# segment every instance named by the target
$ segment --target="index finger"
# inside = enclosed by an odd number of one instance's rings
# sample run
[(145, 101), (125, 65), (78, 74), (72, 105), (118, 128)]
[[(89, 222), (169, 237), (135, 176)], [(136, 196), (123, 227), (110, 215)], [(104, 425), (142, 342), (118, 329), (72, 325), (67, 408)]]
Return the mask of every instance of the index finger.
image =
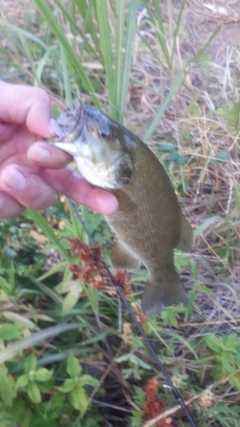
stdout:
[(51, 111), (50, 98), (45, 90), (25, 85), (12, 84), (0, 81), (0, 91), (1, 95), (0, 112), (0, 121), (8, 123), (21, 124), (25, 123), (28, 129), (31, 133), (45, 137), (49, 137), (51, 132), (49, 121), (51, 116)]

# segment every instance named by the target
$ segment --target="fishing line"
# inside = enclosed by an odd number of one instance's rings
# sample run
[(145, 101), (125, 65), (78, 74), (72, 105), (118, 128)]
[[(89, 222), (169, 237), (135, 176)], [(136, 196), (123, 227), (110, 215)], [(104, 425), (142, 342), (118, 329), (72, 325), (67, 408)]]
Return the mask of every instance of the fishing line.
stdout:
[[(121, 288), (115, 279), (110, 269), (107, 264), (103, 260), (103, 265), (118, 293), (122, 301), (130, 315), (136, 326), (145, 344), (148, 348), (152, 356), (159, 368), (162, 372), (166, 380), (167, 384), (171, 389), (176, 399), (183, 410), (189, 422), (192, 427), (197, 427), (190, 413), (180, 395), (178, 391), (174, 385), (170, 377), (161, 361), (159, 357), (156, 353), (138, 321), (134, 312), (132, 308), (128, 303), (123, 293)], [(73, 202), (69, 199), (67, 199), (75, 214), (77, 218), (81, 224), (90, 241), (91, 245), (94, 245), (94, 240), (88, 230)]]

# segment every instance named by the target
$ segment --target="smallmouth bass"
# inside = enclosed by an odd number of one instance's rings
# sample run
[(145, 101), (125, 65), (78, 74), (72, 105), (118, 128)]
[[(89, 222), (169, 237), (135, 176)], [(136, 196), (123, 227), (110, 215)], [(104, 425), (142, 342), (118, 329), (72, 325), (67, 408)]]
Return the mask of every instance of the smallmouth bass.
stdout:
[(119, 204), (118, 210), (105, 218), (114, 233), (114, 242), (112, 250), (112, 261), (114, 268), (133, 269), (141, 263), (145, 266), (148, 272), (148, 281), (143, 292), (142, 303), (143, 312), (148, 316), (157, 314), (166, 306), (187, 301), (187, 295), (182, 285), (174, 266), (174, 247), (186, 251), (191, 249), (193, 237), (192, 228), (183, 214), (176, 195), (166, 171), (152, 151), (134, 134), (92, 106), (84, 105), (79, 101), (75, 101), (72, 108), (65, 110), (57, 120), (60, 132), (50, 140), (57, 147), (71, 154), (74, 158), (80, 172), (85, 179), (92, 184), (110, 191), (117, 197)]

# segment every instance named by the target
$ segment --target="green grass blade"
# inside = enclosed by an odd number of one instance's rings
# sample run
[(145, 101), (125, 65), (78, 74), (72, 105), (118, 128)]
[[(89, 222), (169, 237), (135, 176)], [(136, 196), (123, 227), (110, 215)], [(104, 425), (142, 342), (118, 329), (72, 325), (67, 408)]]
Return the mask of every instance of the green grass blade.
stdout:
[(193, 354), (197, 361), (198, 357), (196, 353), (193, 348), (187, 340), (186, 340), (180, 335), (174, 332), (170, 331), (166, 331), (166, 334), (176, 340), (180, 342)]
[(70, 80), (66, 57), (65, 51), (61, 45), (61, 51), (62, 69), (63, 81), (65, 96), (66, 101), (67, 105), (71, 105), (72, 103), (72, 96)]
[(48, 46), (40, 39), (31, 33), (16, 26), (0, 20), (0, 25), (6, 26), (8, 28), (12, 30), (19, 35), (26, 37), (28, 39), (33, 41), (38, 44), (45, 50), (47, 50)]
[[(148, 0), (144, 0), (143, 3), (147, 10), (149, 18), (152, 24), (153, 28), (155, 28), (155, 33), (160, 45), (167, 64), (170, 69), (171, 65), (170, 57), (169, 53), (168, 48), (166, 41), (166, 37), (162, 16), (160, 4), (160, 0), (153, 0), (154, 8), (155, 8), (154, 13), (152, 11), (149, 5), (149, 1)], [(158, 28), (156, 28), (156, 17), (157, 19)]]
[(65, 248), (59, 239), (60, 238), (57, 238), (52, 229), (48, 224), (47, 222), (41, 214), (40, 212), (27, 209), (26, 208), (26, 213), (28, 217), (30, 217), (35, 224), (39, 227), (40, 227), (43, 232), (60, 252), (63, 254), (67, 261), (71, 262), (71, 258), (67, 252)]
[(83, 240), (84, 232), (83, 228), (74, 211), (70, 203), (68, 201), (69, 213), (70, 211), (71, 222), (73, 227), (74, 233), (73, 232), (74, 237), (78, 238), (82, 240)]
[(137, 33), (143, 43), (144, 43), (151, 53), (153, 57), (161, 66), (164, 72), (168, 73), (168, 69), (161, 60), (158, 55), (154, 50), (146, 38), (143, 37), (140, 31), (137, 32)]
[(165, 28), (164, 27), (161, 9), (161, 4), (159, 0), (153, 0), (153, 4), (154, 4), (157, 21), (159, 28), (159, 34), (157, 34), (159, 42), (160, 42), (165, 59), (170, 69), (171, 65), (171, 62), (168, 48), (166, 40)]
[(47, 286), (43, 284), (40, 280), (33, 277), (34, 276), (28, 275), (29, 279), (43, 292), (43, 294), (48, 296), (54, 301), (58, 304), (61, 305), (63, 304), (63, 298), (61, 297), (55, 292)]
[(33, 334), (30, 336), (22, 339), (13, 344), (11, 344), (0, 352), (0, 365), (14, 357), (18, 352), (30, 347), (34, 346), (40, 342), (43, 342), (52, 337), (61, 333), (76, 329), (84, 327), (82, 323), (76, 323), (74, 324), (67, 324), (57, 325), (53, 327), (48, 328)]
[(223, 219), (220, 216), (216, 215), (209, 218), (208, 218), (194, 230), (194, 239), (195, 239), (200, 235), (204, 233), (211, 225), (216, 223)]
[(132, 0), (129, 4), (128, 17), (126, 33), (125, 53), (122, 74), (122, 85), (121, 83), (122, 91), (122, 95), (120, 100), (119, 109), (120, 120), (122, 123), (122, 120), (126, 106), (127, 100), (129, 82), (132, 59), (133, 47), (136, 30), (136, 14), (138, 2), (137, 0)]
[(36, 73), (37, 79), (40, 83), (41, 81), (42, 73), (45, 66), (48, 58), (52, 52), (54, 50), (58, 47), (54, 46), (51, 46), (49, 47), (48, 47), (44, 55), (39, 62), (38, 66), (36, 70)]
[(101, 0), (101, 2), (96, 0), (95, 3), (96, 12), (99, 30), (100, 36), (100, 41), (102, 49), (104, 64), (104, 68), (106, 73), (108, 92), (109, 93), (110, 111), (111, 116), (115, 117), (114, 109), (115, 93), (113, 89), (114, 82), (113, 75), (113, 57), (111, 37), (111, 32), (109, 20), (108, 5), (109, 5), (106, 0)]
[(216, 36), (220, 30), (221, 28), (221, 23), (212, 34), (209, 38), (205, 45), (203, 46), (191, 60), (191, 64), (192, 63), (198, 62), (201, 58), (202, 60), (202, 56), (207, 48), (208, 48), (212, 41)]
[(45, 0), (35, 0), (36, 5), (39, 11), (42, 15), (45, 20), (48, 24), (51, 30), (55, 35), (57, 39), (64, 49), (67, 57), (72, 67), (72, 71), (74, 76), (75, 81), (81, 83), (84, 89), (88, 91), (93, 101), (97, 107), (101, 109), (100, 103), (95, 95), (93, 86), (80, 61), (77, 54), (72, 47), (68, 41), (61, 28), (58, 24), (48, 4)]
[(81, 49), (81, 51), (87, 46), (89, 45), (88, 41), (86, 37), (86, 33), (90, 34), (95, 46), (95, 51), (93, 48), (93, 53), (98, 53), (98, 58), (102, 64), (104, 63), (104, 59), (103, 57), (101, 45), (93, 20), (93, 5), (95, 0), (89, 0), (87, 3), (86, 0), (75, 0), (75, 4), (77, 7), (79, 12), (83, 19), (84, 23), (84, 28), (82, 36), (83, 38), (83, 43)]
[(170, 61), (171, 63), (171, 67), (173, 66), (173, 62), (176, 46), (177, 36), (178, 38), (179, 33), (180, 25), (184, 8), (185, 6), (186, 0), (183, 0), (181, 5), (177, 20), (176, 25), (174, 32), (174, 37), (172, 49)]
[(183, 83), (186, 73), (185, 71), (180, 71), (178, 74), (174, 84), (167, 95), (157, 112), (154, 118), (150, 124), (146, 132), (143, 140), (146, 142), (147, 140), (151, 138), (152, 135), (156, 129), (166, 109), (170, 103), (174, 95), (176, 94)]
[[(122, 95), (122, 73), (123, 51), (124, 42), (125, 20), (125, 12), (126, 0), (119, 0), (116, 4), (117, 20), (116, 24), (115, 39), (115, 47), (116, 51), (115, 60), (115, 101), (114, 103), (117, 108), (120, 104)], [(122, 123), (121, 114), (116, 110), (115, 118)]]

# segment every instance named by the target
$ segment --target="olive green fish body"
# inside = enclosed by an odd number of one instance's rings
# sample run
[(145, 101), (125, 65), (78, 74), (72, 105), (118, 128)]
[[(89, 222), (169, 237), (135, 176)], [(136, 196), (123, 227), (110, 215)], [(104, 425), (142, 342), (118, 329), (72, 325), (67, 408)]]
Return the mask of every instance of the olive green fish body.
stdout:
[(81, 106), (80, 123), (76, 136), (71, 133), (71, 146), (64, 135), (59, 143), (55, 144), (73, 155), (83, 176), (91, 183), (107, 189), (116, 195), (120, 204), (118, 210), (105, 218), (115, 235), (112, 256), (113, 265), (120, 268), (133, 268), (141, 263), (145, 266), (148, 272), (148, 281), (144, 290), (142, 302), (143, 311), (148, 315), (158, 314), (165, 306), (186, 301), (186, 293), (174, 268), (174, 248), (187, 250), (191, 248), (192, 238), (192, 229), (182, 213), (179, 203), (166, 171), (152, 151), (136, 136), (128, 130), (94, 108), (87, 106)]
[[(157, 314), (167, 305), (186, 301), (186, 293), (180, 282), (174, 266), (174, 248), (181, 247), (181, 230), (184, 235), (184, 229), (188, 224), (181, 211), (176, 195), (165, 170), (153, 153), (141, 140), (137, 140), (137, 146), (133, 149), (134, 169), (129, 184), (123, 185), (121, 189), (114, 192), (119, 199), (119, 208), (117, 212), (105, 218), (117, 237), (116, 243), (118, 256), (114, 257), (114, 247), (113, 251), (113, 263), (120, 268), (126, 268), (130, 258), (139, 260), (147, 269), (149, 280), (144, 291), (142, 304), (144, 312), (148, 315)], [(124, 262), (125, 254), (129, 255)]]

